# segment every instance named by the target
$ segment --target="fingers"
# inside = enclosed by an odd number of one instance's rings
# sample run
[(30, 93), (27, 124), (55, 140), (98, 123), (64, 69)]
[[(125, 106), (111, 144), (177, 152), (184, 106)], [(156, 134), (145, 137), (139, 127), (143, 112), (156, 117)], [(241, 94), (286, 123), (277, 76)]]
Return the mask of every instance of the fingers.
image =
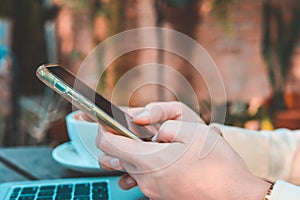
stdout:
[(121, 158), (125, 161), (132, 163), (135, 163), (135, 155), (140, 152), (143, 148), (143, 144), (142, 142), (138, 142), (129, 138), (122, 136), (113, 134), (104, 130), (99, 129), (97, 138), (96, 139), (96, 145), (105, 153), (114, 157)]
[(120, 177), (119, 182), (118, 182), (120, 187), (125, 190), (128, 190), (138, 185), (137, 184), (137, 183), (135, 179), (133, 178), (128, 174), (124, 174), (124, 175)]
[(117, 158), (107, 155), (103, 155), (99, 157), (99, 163), (102, 169), (110, 171), (115, 170), (119, 170), (119, 171), (123, 170), (123, 167), (121, 165), (121, 161)]
[[(99, 148), (106, 154), (112, 157), (118, 158), (120, 159), (119, 163), (124, 170), (130, 173), (138, 173), (152, 170), (147, 163), (149, 162), (152, 163), (152, 160), (155, 160), (155, 153), (162, 151), (166, 147), (164, 144), (149, 142), (138, 142), (123, 136), (115, 135), (111, 133), (107, 132), (99, 132), (99, 133), (96, 139), (96, 143)], [(103, 159), (101, 163), (107, 167), (115, 169), (120, 169), (116, 164), (113, 168), (110, 162), (112, 161)], [(148, 160), (146, 159), (148, 156)]]
[[(139, 108), (134, 111), (135, 115), (133, 115), (133, 121), (136, 123), (143, 125), (153, 124), (166, 121), (167, 120), (179, 120), (184, 121), (195, 122), (204, 123), (200, 116), (187, 106), (184, 104), (180, 102), (175, 101), (173, 102), (157, 102), (148, 104), (143, 110)], [(136, 114), (139, 110), (141, 111), (139, 114)]]
[(180, 102), (158, 102), (154, 103), (151, 103), (146, 106), (142, 111), (142, 112), (137, 115), (133, 117), (133, 121), (137, 123), (145, 125), (152, 124), (164, 121), (169, 120), (175, 119), (181, 116), (182, 112), (182, 107)]
[(189, 122), (175, 121), (169, 120), (164, 123), (156, 134), (152, 139), (153, 142), (167, 143), (178, 142), (182, 143), (186, 143), (193, 139), (196, 136), (197, 132), (197, 125), (199, 125), (200, 124)]
[[(123, 170), (123, 168), (120, 160), (117, 158), (108, 155), (104, 155), (99, 157), (99, 163), (102, 169), (111, 171), (114, 170)], [(127, 173), (120, 177), (119, 181), (119, 185), (122, 189), (127, 190), (128, 190), (136, 186), (137, 186), (137, 181)]]
[(144, 110), (144, 107), (133, 107), (129, 108), (129, 106), (126, 110), (122, 110), (127, 113), (132, 117), (133, 117), (139, 114), (140, 113)]

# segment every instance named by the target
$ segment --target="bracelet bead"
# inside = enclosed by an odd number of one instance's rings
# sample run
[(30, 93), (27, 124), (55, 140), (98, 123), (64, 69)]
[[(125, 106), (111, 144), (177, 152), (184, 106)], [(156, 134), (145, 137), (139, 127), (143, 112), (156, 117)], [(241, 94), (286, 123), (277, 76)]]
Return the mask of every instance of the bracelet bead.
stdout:
[(270, 196), (272, 191), (274, 187), (275, 182), (272, 182), (268, 190), (266, 196), (265, 194), (264, 200), (270, 200)]

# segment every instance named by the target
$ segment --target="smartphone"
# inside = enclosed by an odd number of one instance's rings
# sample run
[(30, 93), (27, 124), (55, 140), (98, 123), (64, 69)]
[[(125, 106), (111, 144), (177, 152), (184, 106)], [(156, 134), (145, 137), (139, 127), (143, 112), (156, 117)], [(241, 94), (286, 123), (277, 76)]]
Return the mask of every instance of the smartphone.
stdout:
[(103, 125), (111, 128), (118, 133), (122, 135), (130, 138), (137, 141), (145, 141), (150, 139), (153, 135), (150, 130), (146, 127), (135, 124), (137, 123), (132, 122), (132, 118), (126, 113), (99, 94), (77, 78), (74, 74), (65, 68), (61, 65), (57, 64), (45, 64), (38, 67), (36, 71), (37, 77), (44, 83), (53, 90), (59, 94), (71, 103), (76, 107), (86, 113), (90, 117), (97, 122)]

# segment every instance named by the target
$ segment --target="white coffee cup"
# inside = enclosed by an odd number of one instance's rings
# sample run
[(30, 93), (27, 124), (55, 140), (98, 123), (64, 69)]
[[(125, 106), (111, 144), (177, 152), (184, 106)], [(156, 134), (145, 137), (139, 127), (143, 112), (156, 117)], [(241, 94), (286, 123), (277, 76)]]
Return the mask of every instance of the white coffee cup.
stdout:
[(98, 132), (98, 123), (94, 122), (90, 122), (86, 121), (81, 118), (79, 114), (83, 112), (79, 110), (78, 111), (74, 111), (70, 113), (66, 116), (66, 123), (69, 137), (71, 141), (71, 143), (79, 155), (80, 157), (86, 161), (93, 162), (97, 161), (99, 156), (103, 154), (103, 153), (96, 145), (96, 139)]

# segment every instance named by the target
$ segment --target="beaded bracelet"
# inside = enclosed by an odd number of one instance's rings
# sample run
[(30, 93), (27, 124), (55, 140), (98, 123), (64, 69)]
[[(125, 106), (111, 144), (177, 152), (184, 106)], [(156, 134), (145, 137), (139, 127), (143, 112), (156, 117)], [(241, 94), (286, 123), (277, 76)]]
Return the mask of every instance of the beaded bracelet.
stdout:
[(270, 200), (270, 196), (272, 191), (274, 187), (275, 182), (272, 182), (268, 190), (266, 196), (265, 194), (264, 200)]

